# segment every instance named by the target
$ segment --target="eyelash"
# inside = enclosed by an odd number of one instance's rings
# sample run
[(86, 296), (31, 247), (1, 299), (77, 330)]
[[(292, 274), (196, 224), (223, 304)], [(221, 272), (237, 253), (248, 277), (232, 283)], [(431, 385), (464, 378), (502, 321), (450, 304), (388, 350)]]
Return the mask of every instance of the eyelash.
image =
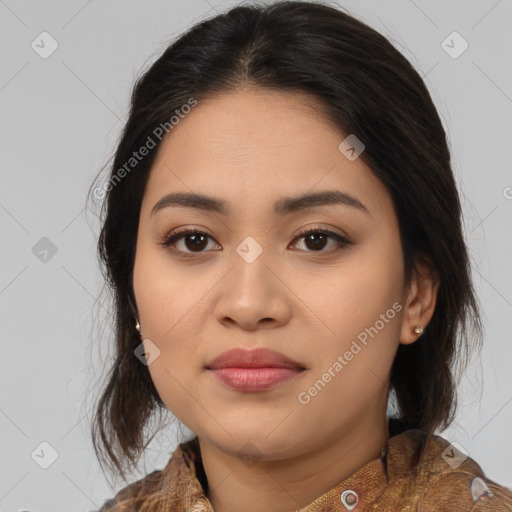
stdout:
[[(336, 248), (329, 251), (319, 250), (321, 251), (304, 251), (311, 253), (318, 253), (323, 254), (335, 252), (344, 248), (352, 243), (349, 239), (330, 230), (316, 227), (311, 228), (306, 228), (300, 231), (298, 235), (295, 237), (294, 241), (312, 234), (321, 234), (328, 235), (328, 237), (336, 240), (340, 245)], [(193, 228), (183, 228), (163, 238), (159, 243), (162, 247), (167, 248), (188, 235), (204, 235), (212, 239), (207, 233)], [(173, 248), (172, 250), (180, 254), (184, 257), (193, 257), (193, 256), (202, 254), (206, 251), (192, 252), (186, 252)]]

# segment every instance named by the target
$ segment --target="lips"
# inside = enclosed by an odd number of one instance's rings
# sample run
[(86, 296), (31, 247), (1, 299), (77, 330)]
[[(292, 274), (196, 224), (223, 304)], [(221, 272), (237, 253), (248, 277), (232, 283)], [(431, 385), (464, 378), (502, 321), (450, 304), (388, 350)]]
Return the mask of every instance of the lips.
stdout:
[(205, 368), (213, 370), (227, 368), (273, 368), (306, 369), (303, 365), (278, 352), (263, 348), (250, 350), (237, 348), (226, 351), (211, 361)]
[(306, 370), (304, 366), (282, 354), (268, 349), (259, 349), (249, 350), (237, 348), (223, 353), (209, 363), (206, 367), (215, 377), (225, 385), (239, 392), (259, 392), (267, 390), (281, 383), (292, 380)]

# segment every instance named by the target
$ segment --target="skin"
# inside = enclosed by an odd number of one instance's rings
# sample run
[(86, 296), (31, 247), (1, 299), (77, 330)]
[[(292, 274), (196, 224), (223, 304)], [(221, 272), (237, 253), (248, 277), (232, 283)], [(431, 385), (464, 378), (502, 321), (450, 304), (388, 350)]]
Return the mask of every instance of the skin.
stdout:
[[(163, 140), (150, 174), (141, 209), (134, 272), (134, 288), (143, 339), (156, 345), (161, 353), (148, 367), (156, 388), (169, 410), (198, 436), (209, 488), (207, 495), (216, 512), (294, 511), (306, 506), (368, 462), (379, 457), (388, 437), (386, 414), (390, 370), (398, 345), (412, 343), (419, 337), (411, 331), (415, 325), (426, 326), (434, 313), (437, 290), (436, 281), (424, 266), (406, 287), (397, 217), (390, 194), (359, 157), (351, 162), (337, 147), (346, 136), (314, 109), (321, 106), (313, 96), (246, 88), (202, 100)], [(215, 357), (233, 347), (268, 347), (302, 363), (307, 369), (298, 376), (263, 392), (241, 392), (226, 386), (204, 366)], [(346, 205), (327, 205), (277, 218), (272, 211), (273, 202), (283, 197), (331, 189), (348, 192), (367, 206), (369, 214)], [(403, 307), (308, 404), (299, 403), (298, 394), (308, 390), (349, 347), (358, 334), (374, 324), (396, 302)], [(232, 213), (227, 216), (188, 207), (168, 207), (150, 216), (154, 203), (170, 192), (197, 192), (228, 201)], [(325, 228), (345, 236), (353, 243), (344, 247), (330, 237), (318, 251), (297, 234), (303, 227)], [(181, 226), (202, 230), (210, 236), (198, 251), (188, 236), (165, 248), (158, 241)], [(249, 235), (262, 247), (263, 253), (251, 264), (244, 260), (235, 249)], [(241, 455), (251, 448), (253, 456), (249, 464)], [(180, 257), (178, 250), (190, 254), (191, 258)]]

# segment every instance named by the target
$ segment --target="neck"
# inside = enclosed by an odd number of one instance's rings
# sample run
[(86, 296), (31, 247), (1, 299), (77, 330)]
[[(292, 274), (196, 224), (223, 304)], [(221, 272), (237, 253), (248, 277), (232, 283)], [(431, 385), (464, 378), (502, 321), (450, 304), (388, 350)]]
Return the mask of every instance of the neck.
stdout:
[(201, 455), (208, 482), (208, 491), (207, 496), (215, 512), (238, 512), (242, 510), (250, 510), (254, 512), (267, 512), (271, 510), (282, 512), (292, 512), (305, 507), (337, 485), (367, 463), (380, 457), (389, 437), (387, 422), (384, 414), (383, 419), (358, 423), (357, 427), (334, 439), (329, 439), (313, 451), (293, 458), (265, 461), (260, 461), (254, 464), (247, 464), (234, 454), (226, 452), (207, 440), (199, 438)]

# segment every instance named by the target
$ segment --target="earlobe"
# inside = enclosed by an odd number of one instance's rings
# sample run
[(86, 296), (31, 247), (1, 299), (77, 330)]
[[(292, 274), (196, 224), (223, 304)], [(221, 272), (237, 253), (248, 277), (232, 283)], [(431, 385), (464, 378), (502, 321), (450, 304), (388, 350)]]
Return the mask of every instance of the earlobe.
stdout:
[(431, 319), (434, 313), (439, 285), (438, 279), (436, 274), (431, 267), (425, 264), (418, 264), (411, 280), (407, 300), (404, 306), (404, 313), (402, 321), (402, 328), (400, 338), (400, 344), (412, 344), (420, 338)]
[(408, 333), (404, 330), (408, 328), (404, 326), (406, 323), (410, 326), (410, 322), (404, 322), (402, 326), (402, 330), (400, 338), (400, 344), (411, 344), (419, 339), (422, 334), (424, 330), (423, 326), (418, 324), (409, 327), (410, 331)]
[(137, 330), (141, 339), (142, 339), (142, 336), (140, 324), (137, 318), (136, 320), (135, 329)]
[(413, 326), (412, 330), (414, 333), (418, 335), (418, 336), (422, 334), (423, 330), (423, 327), (418, 325), (414, 327)]

